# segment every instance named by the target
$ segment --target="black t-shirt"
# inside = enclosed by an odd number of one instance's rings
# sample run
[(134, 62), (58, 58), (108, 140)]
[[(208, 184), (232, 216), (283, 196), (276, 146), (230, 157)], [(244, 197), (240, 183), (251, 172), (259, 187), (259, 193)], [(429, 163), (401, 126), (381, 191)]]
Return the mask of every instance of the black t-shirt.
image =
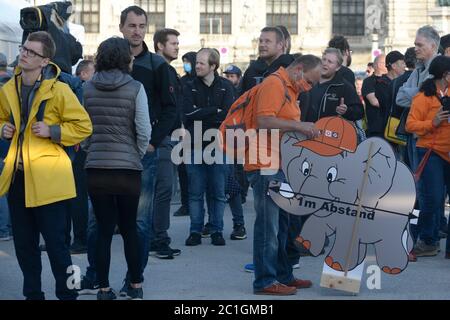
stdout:
[[(367, 132), (369, 136), (381, 136), (384, 134), (385, 118), (385, 111), (382, 104), (384, 102), (380, 100), (381, 96), (380, 95), (383, 85), (385, 76), (381, 77), (380, 76), (372, 75), (364, 80), (362, 88), (362, 93), (366, 106), (367, 128), (368, 126)], [(374, 107), (367, 98), (367, 96), (372, 93), (374, 93), (380, 103), (380, 107)]]
[(21, 112), (23, 120), (25, 121), (22, 121), (25, 126), (28, 120), (29, 112), (29, 108), (31, 108), (31, 103), (29, 103), (29, 97), (32, 90), (34, 86), (29, 86), (22, 84), (21, 87)]

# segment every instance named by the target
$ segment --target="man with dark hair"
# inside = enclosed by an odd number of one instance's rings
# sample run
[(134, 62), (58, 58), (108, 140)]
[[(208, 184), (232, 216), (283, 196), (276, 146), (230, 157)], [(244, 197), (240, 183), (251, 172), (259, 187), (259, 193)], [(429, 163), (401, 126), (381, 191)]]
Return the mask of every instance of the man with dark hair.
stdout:
[[(171, 155), (174, 145), (172, 141), (167, 138), (161, 144), (159, 148), (159, 159), (157, 165), (154, 205), (153, 207), (154, 213), (153, 233), (150, 246), (150, 250), (157, 258), (164, 259), (173, 259), (174, 256), (180, 255), (181, 251), (177, 249), (170, 248), (171, 239), (167, 232), (170, 226), (170, 215), (171, 201), (175, 168), (171, 160)], [(155, 52), (167, 62), (169, 71), (170, 82), (173, 86), (176, 99), (177, 118), (170, 133), (170, 136), (174, 130), (181, 128), (182, 116), (182, 86), (180, 78), (175, 69), (169, 63), (178, 59), (179, 47), (179, 42), (178, 37), (180, 34), (177, 30), (171, 29), (160, 29), (153, 36)]]
[(52, 37), (46, 32), (41, 31), (30, 34), (25, 42), (20, 48), (19, 64), (15, 71), (15, 80), (10, 80), (0, 90), (0, 117), (1, 139), (12, 140), (0, 181), (0, 196), (8, 192), (8, 197), (16, 256), (24, 276), (23, 293), (28, 300), (41, 300), (46, 299), (41, 287), (41, 276), (42, 266), (39, 245), (39, 234), (43, 235), (56, 283), (56, 296), (62, 300), (74, 300), (77, 296), (76, 291), (68, 286), (72, 263), (66, 238), (67, 218), (67, 201), (76, 196), (75, 183), (70, 160), (62, 146), (72, 146), (87, 138), (92, 132), (92, 125), (87, 113), (69, 87), (57, 80), (61, 71), (51, 60), (55, 54), (56, 48)]
[(284, 51), (285, 54), (290, 54), (292, 46), (291, 40), (291, 36), (288, 30), (285, 26), (281, 25), (277, 26), (282, 32), (284, 37), (285, 42)]
[(92, 60), (82, 60), (78, 65), (76, 69), (76, 76), (81, 80), (84, 82), (91, 80), (91, 79), (95, 72), (95, 68), (94, 63)]
[[(177, 116), (176, 99), (174, 93), (174, 85), (171, 81), (169, 67), (163, 57), (150, 52), (144, 40), (148, 25), (147, 14), (143, 9), (137, 6), (131, 6), (122, 11), (120, 22), (120, 31), (130, 44), (132, 53), (135, 58), (132, 73), (132, 77), (142, 83), (146, 91), (149, 103), (150, 118), (152, 126), (152, 135), (148, 151), (143, 160), (142, 186), (137, 221), (141, 249), (142, 269), (146, 267), (148, 260), (150, 240), (155, 231), (164, 229), (165, 220), (154, 209), (153, 202), (156, 179), (156, 170), (158, 159), (156, 149), (170, 142), (170, 135), (176, 121)], [(120, 293), (123, 297), (126, 294), (129, 283), (128, 276)]]
[(369, 77), (373, 75), (374, 71), (374, 64), (373, 62), (369, 62), (367, 65), (366, 73), (367, 77)]
[(252, 62), (243, 76), (241, 94), (249, 90), (261, 82), (266, 77), (277, 70), (282, 66), (287, 67), (294, 59), (289, 55), (285, 55), (285, 40), (282, 31), (276, 27), (266, 27), (261, 30), (261, 34), (259, 40), (259, 57), (256, 61)]
[(191, 82), (186, 83), (183, 90), (184, 94), (183, 100), (184, 124), (191, 137), (192, 157), (186, 167), (188, 179), (188, 192), (189, 212), (191, 220), (189, 237), (186, 241), (186, 246), (197, 246), (201, 244), (202, 232), (205, 223), (204, 198), (208, 189), (209, 206), (209, 229), (211, 233), (211, 243), (215, 246), (222, 246), (226, 244), (223, 235), (223, 216), (226, 204), (225, 187), (225, 180), (228, 169), (227, 165), (219, 162), (220, 154), (210, 152), (210, 156), (215, 158), (210, 162), (202, 158), (201, 163), (194, 163), (196, 153), (204, 154), (205, 149), (210, 143), (199, 143), (193, 139), (199, 134), (194, 132), (195, 125), (201, 124), (201, 136), (210, 129), (218, 129), (225, 118), (231, 105), (234, 101), (234, 91), (231, 82), (218, 75), (217, 71), (220, 65), (220, 54), (215, 49), (205, 48), (197, 52), (196, 67), (197, 77)]
[[(283, 296), (296, 294), (297, 289), (312, 287), (312, 282), (308, 280), (301, 280), (294, 277), (286, 252), (286, 246), (290, 221), (290, 215), (279, 208), (267, 193), (267, 187), (270, 181), (286, 181), (278, 163), (262, 164), (259, 161), (254, 161), (258, 163), (245, 163), (245, 170), (253, 188), (256, 217), (254, 229), (253, 259), (254, 263), (255, 279), (253, 283), (254, 294)], [(280, 68), (274, 75), (269, 77), (261, 84), (254, 98), (255, 104), (257, 129), (292, 131), (300, 132), (311, 138), (317, 137), (318, 132), (313, 123), (300, 123), (300, 110), (297, 104), (297, 98), (302, 91), (309, 90), (312, 84), (317, 83), (320, 77), (320, 59), (310, 55), (305, 55), (296, 60), (287, 68)], [(278, 150), (271, 150), (270, 144), (265, 141), (258, 141), (258, 146), (266, 146), (267, 150), (261, 151), (272, 155), (272, 159), (279, 159), (277, 155), (273, 155)], [(286, 100), (286, 89), (290, 98)]]
[(328, 42), (328, 47), (333, 48), (339, 49), (344, 59), (343, 64), (339, 71), (339, 72), (346, 81), (354, 86), (355, 86), (355, 76), (353, 72), (350, 68), (352, 61), (352, 51), (350, 50), (350, 46), (346, 38), (340, 35), (336, 35)]
[(448, 34), (442, 37), (441, 36), (440, 45), (440, 52), (442, 55), (449, 56), (450, 58), (450, 34)]

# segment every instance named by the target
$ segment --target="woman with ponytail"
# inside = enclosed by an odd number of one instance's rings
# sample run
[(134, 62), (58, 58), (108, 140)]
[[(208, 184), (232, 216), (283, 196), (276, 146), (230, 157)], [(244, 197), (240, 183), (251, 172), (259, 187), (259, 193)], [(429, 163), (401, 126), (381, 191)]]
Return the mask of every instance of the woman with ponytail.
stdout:
[[(414, 251), (417, 257), (424, 256), (436, 256), (439, 248), (439, 229), (440, 219), (444, 206), (446, 191), (445, 187), (450, 188), (450, 99), (449, 95), (450, 79), (450, 57), (437, 56), (430, 65), (429, 72), (432, 77), (424, 82), (418, 95), (414, 98), (406, 125), (406, 131), (418, 135), (417, 148), (420, 164), (416, 176), (419, 182), (419, 199), (421, 210), (418, 223), (417, 234), (412, 235), (417, 240)], [(450, 241), (447, 241), (447, 257), (450, 257)]]

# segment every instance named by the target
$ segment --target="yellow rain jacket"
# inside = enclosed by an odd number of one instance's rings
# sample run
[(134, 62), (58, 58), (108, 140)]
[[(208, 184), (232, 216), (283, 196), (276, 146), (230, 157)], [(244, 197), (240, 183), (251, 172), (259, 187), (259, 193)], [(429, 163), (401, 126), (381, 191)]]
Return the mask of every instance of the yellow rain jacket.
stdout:
[[(13, 177), (18, 167), (19, 157), (19, 152), (22, 152), (25, 188), (25, 207), (37, 207), (77, 197), (71, 163), (67, 154), (61, 146), (72, 146), (79, 143), (91, 135), (92, 131), (92, 124), (88, 115), (68, 85), (57, 80), (60, 70), (55, 64), (51, 63), (44, 68), (35, 88), (31, 93), (33, 97), (27, 124), (23, 132), (23, 143), (20, 142), (19, 135), (21, 124), (21, 107), (20, 102), (21, 78), (21, 69), (16, 67), (15, 76), (0, 89), (0, 128), (2, 133), (4, 124), (11, 121), (11, 113), (16, 129), (8, 153), (4, 161), (5, 166), (0, 177), (0, 195), (7, 193), (12, 182)], [(55, 142), (48, 138), (40, 138), (32, 133), (31, 126), (37, 121), (36, 117), (41, 102), (47, 100), (43, 118), (43, 122), (50, 126), (56, 126), (57, 132), (60, 128), (60, 141)]]

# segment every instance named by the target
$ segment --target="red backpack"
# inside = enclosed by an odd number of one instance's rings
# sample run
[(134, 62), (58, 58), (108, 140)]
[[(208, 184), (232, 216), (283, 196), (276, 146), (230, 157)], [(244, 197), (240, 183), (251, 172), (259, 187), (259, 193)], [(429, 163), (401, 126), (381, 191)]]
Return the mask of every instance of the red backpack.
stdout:
[[(251, 129), (256, 129), (252, 132), (256, 132), (257, 127), (256, 118), (256, 100), (255, 98), (261, 86), (261, 83), (243, 94), (234, 102), (230, 108), (226, 118), (222, 123), (219, 129), (220, 134), (219, 139), (223, 152), (228, 156), (235, 159), (243, 159), (248, 148), (249, 144), (248, 139), (252, 138), (249, 134), (244, 139), (239, 139), (247, 132)], [(279, 110), (281, 110), (286, 103), (292, 101), (288, 91), (286, 83), (278, 74), (274, 73), (269, 76), (276, 76), (282, 83), (285, 91), (284, 94), (284, 100), (281, 105)]]

